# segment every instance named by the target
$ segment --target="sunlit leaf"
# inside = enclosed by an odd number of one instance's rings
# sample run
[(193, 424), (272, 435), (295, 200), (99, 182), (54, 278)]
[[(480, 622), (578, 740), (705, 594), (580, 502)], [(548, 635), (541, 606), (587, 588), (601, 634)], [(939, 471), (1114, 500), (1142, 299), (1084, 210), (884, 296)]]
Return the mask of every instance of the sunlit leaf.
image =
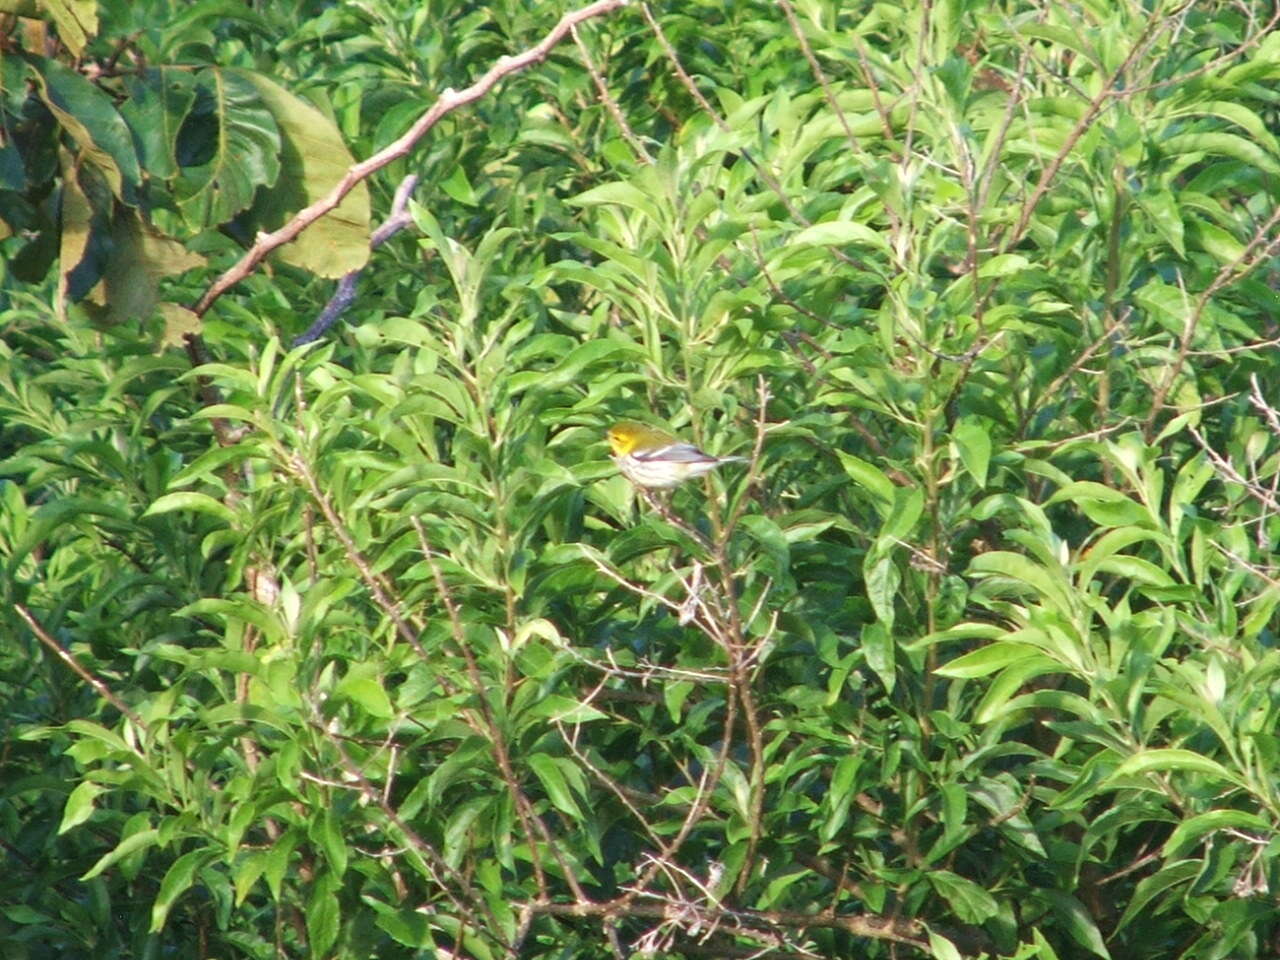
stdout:
[[(274, 230), (304, 207), (328, 195), (355, 162), (337, 128), (323, 113), (279, 84), (257, 72), (239, 71), (227, 75), (253, 88), (277, 124), (280, 147), (278, 156), (279, 174), (263, 181), (266, 187), (256, 199), (248, 222), (264, 230)], [(370, 204), (367, 184), (359, 181), (336, 208), (305, 229), (297, 239), (276, 251), (283, 260), (325, 277), (337, 278), (364, 265), (368, 259), (370, 235)]]

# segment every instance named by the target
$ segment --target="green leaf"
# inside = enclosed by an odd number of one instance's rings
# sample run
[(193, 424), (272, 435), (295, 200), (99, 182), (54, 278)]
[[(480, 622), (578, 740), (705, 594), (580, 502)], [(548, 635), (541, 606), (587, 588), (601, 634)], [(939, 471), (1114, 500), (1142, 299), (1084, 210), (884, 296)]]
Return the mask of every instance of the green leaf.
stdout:
[(985, 889), (968, 879), (946, 870), (934, 869), (928, 871), (927, 878), (939, 895), (943, 897), (959, 919), (965, 923), (980, 925), (998, 913), (998, 906), (995, 900)]
[(607, 714), (586, 703), (558, 694), (549, 694), (541, 699), (528, 710), (527, 716), (532, 717), (549, 719), (555, 722), (575, 724), (585, 723), (608, 718)]
[(963, 956), (952, 942), (948, 939), (930, 929), (928, 935), (930, 952), (936, 960), (963, 960)]
[(1045, 660), (1039, 648), (1030, 645), (1012, 642), (1000, 642), (989, 644), (953, 660), (934, 670), (938, 675), (952, 678), (963, 679), (982, 677), (998, 671), (1012, 664), (1034, 659)]
[(1030, 262), (1025, 256), (1011, 254), (1000, 254), (982, 262), (978, 274), (980, 278), (1001, 277), (1013, 275), (1028, 269), (1032, 266)]
[(861, 223), (850, 221), (831, 221), (812, 225), (797, 232), (790, 242), (796, 245), (838, 245), (861, 244), (870, 246), (888, 253), (888, 246), (883, 236), (877, 231)]
[(1185, 255), (1183, 218), (1172, 193), (1164, 189), (1144, 190), (1137, 198), (1139, 206), (1147, 215), (1159, 233), (1180, 257)]
[(1273, 175), (1280, 173), (1280, 165), (1262, 147), (1240, 136), (1222, 132), (1180, 134), (1167, 138), (1159, 144), (1161, 151), (1170, 156), (1193, 154), (1205, 154), (1225, 156), (1234, 158)]
[(143, 516), (154, 516), (177, 511), (186, 511), (210, 515), (230, 525), (234, 525), (236, 520), (235, 513), (219, 501), (206, 494), (189, 491), (179, 491), (161, 496), (148, 507)]
[(1137, 557), (1122, 555), (1113, 555), (1098, 562), (1095, 566), (1096, 571), (1112, 573), (1135, 581), (1142, 584), (1160, 587), (1175, 586), (1175, 581), (1163, 569), (1148, 561)]
[(1049, 505), (1066, 501), (1075, 502), (1084, 499), (1097, 500), (1106, 503), (1117, 503), (1132, 502), (1126, 494), (1112, 487), (1093, 481), (1074, 481), (1061, 488), (1047, 501)]
[(1085, 42), (1090, 38), (1076, 30), (1058, 24), (1037, 21), (1018, 24), (1016, 31), (1020, 36), (1047, 41), (1054, 45), (1064, 47), (1079, 54), (1087, 61), (1098, 63), (1098, 53)]
[(465, 168), (460, 164), (454, 166), (450, 175), (439, 182), (440, 188), (450, 197), (467, 206), (474, 207), (481, 202), (467, 176)]
[(758, 514), (749, 514), (742, 517), (741, 526), (763, 549), (767, 561), (762, 557), (760, 561), (761, 571), (776, 580), (790, 575), (790, 546), (782, 530), (768, 517)]
[(853, 754), (846, 754), (836, 764), (832, 775), (830, 788), (822, 803), (828, 809), (827, 815), (820, 828), (819, 837), (825, 844), (834, 837), (846, 821), (852, 808), (854, 788), (858, 772), (862, 764), (862, 758)]
[(893, 508), (884, 523), (878, 535), (875, 549), (895, 550), (901, 546), (896, 541), (910, 539), (923, 512), (924, 500), (922, 491), (917, 487), (895, 487)]
[(896, 652), (894, 640), (888, 626), (882, 621), (864, 625), (861, 634), (861, 644), (868, 664), (884, 684), (887, 693), (892, 694), (896, 683)]
[(1180, 824), (1172, 833), (1160, 852), (1167, 859), (1174, 859), (1182, 856), (1201, 841), (1203, 837), (1216, 831), (1232, 829), (1253, 831), (1261, 836), (1269, 835), (1274, 825), (1256, 814), (1241, 810), (1224, 809), (1210, 811), (1192, 817)]
[(775, 907), (788, 889), (797, 882), (806, 878), (812, 877), (812, 873), (806, 869), (794, 869), (773, 878), (768, 884), (758, 903), (758, 909), (770, 909)]
[(57, 830), (60, 835), (89, 819), (93, 812), (96, 798), (108, 790), (104, 786), (95, 782), (86, 780), (78, 784), (68, 796), (64, 809), (62, 820)]
[(82, 881), (87, 881), (99, 875), (117, 862), (138, 850), (144, 849), (156, 845), (159, 835), (159, 831), (155, 829), (146, 829), (133, 834), (125, 838), (110, 851), (102, 856), (94, 865), (79, 878)]
[[(896, 614), (895, 603), (901, 579), (901, 574), (892, 555), (886, 553), (878, 557), (868, 554), (864, 566), (864, 577), (866, 593), (879, 622), (888, 631), (892, 629)], [(880, 645), (881, 649), (889, 641), (885, 640)]]
[(428, 796), (429, 805), (435, 806), (439, 804), (446, 790), (455, 783), (483, 775), (488, 775), (487, 771), (480, 765), (481, 757), (488, 757), (490, 748), (486, 741), (478, 737), (469, 737), (457, 746), (449, 755), (430, 775), (431, 787)]
[(582, 813), (571, 793), (565, 777), (555, 759), (545, 754), (535, 754), (528, 758), (529, 765), (538, 777), (552, 802), (560, 811), (578, 820), (582, 820)]
[(894, 485), (883, 472), (868, 462), (838, 449), (836, 453), (849, 477), (887, 506), (894, 502)]
[(342, 834), (340, 825), (333, 810), (325, 808), (318, 811), (308, 826), (308, 835), (310, 840), (323, 851), (334, 879), (341, 878), (346, 869), (348, 861), (348, 849)]
[(198, 870), (215, 858), (214, 852), (208, 848), (201, 848), (182, 855), (171, 865), (161, 882), (158, 894), (152, 904), (150, 932), (154, 933), (163, 929), (169, 912), (176, 901), (192, 884)]
[[(1234, 264), (1242, 259), (1247, 246), (1226, 230), (1200, 217), (1191, 216), (1188, 221), (1188, 237), (1195, 247), (1206, 251), (1222, 265)], [(1210, 317), (1214, 314), (1210, 308), (1205, 314)]]
[(1021, 555), (1005, 551), (991, 551), (975, 556), (970, 566), (970, 573), (979, 576), (995, 574), (1027, 585), (1047, 599), (1060, 611), (1068, 611), (1074, 607), (1074, 600), (1064, 584), (1052, 575), (1050, 571)]
[(550, 370), (533, 370), (512, 375), (509, 382), (513, 393), (532, 387), (540, 391), (555, 391), (582, 380), (587, 370), (598, 365), (618, 364), (640, 359), (644, 352), (635, 344), (621, 340), (602, 339), (588, 341), (573, 348)]
[(1076, 897), (1058, 890), (1042, 889), (1038, 893), (1047, 899), (1053, 907), (1055, 913), (1077, 943), (1097, 956), (1110, 960), (1110, 955), (1095, 922), (1084, 906)]
[(289, 829), (269, 847), (266, 853), (266, 863), (263, 873), (274, 900), (280, 902), (283, 890), (285, 874), (288, 872), (294, 852), (300, 839), (300, 831), (296, 829)]
[(1116, 934), (1142, 914), (1152, 900), (1174, 887), (1190, 883), (1199, 873), (1201, 865), (1200, 859), (1181, 861), (1164, 865), (1154, 874), (1139, 881), (1124, 911), (1116, 925)]
[(330, 956), (330, 951), (337, 940), (340, 926), (341, 910), (338, 898), (332, 888), (330, 878), (325, 874), (313, 883), (312, 894), (307, 902), (305, 914), (307, 931), (309, 939), (310, 956), (319, 960)]
[(28, 518), (26, 527), (17, 543), (9, 548), (9, 561), (10, 575), (29, 554), (49, 541), (58, 537), (59, 533), (73, 528), (79, 522), (93, 524), (96, 517), (101, 517), (108, 521), (127, 523), (130, 519), (118, 504), (75, 496), (66, 496), (41, 505)]
[(13, 923), (19, 925), (50, 926), (53, 922), (53, 918), (47, 914), (43, 913), (32, 908), (21, 904), (0, 907), (0, 914)]
[(1189, 750), (1174, 748), (1155, 748), (1141, 751), (1126, 759), (1112, 774), (1104, 784), (1104, 788), (1116, 788), (1120, 780), (1152, 773), (1164, 773), (1176, 771), (1184, 771), (1202, 774), (1240, 786), (1245, 786), (1241, 780), (1220, 764), (1206, 756)]
[(965, 468), (973, 478), (980, 489), (986, 486), (988, 468), (992, 450), (992, 444), (988, 429), (980, 419), (972, 417), (964, 417), (959, 420), (953, 432), (953, 438)]
[(128, 125), (138, 145), (142, 167), (152, 176), (166, 181), (178, 175), (178, 168), (176, 152), (179, 132), (195, 100), (195, 79), (191, 71), (172, 67), (148, 67), (140, 72), (126, 75), (122, 80), (128, 97), (120, 107), (120, 113)]
[(967, 823), (968, 795), (963, 785), (958, 783), (949, 783), (941, 786), (940, 792), (941, 806), (940, 816), (944, 831), (927, 855), (927, 862), (932, 863), (952, 850), (973, 833), (975, 828)]
[(1042, 656), (1018, 660), (1001, 671), (991, 683), (972, 715), (977, 723), (987, 723), (1012, 714), (1023, 707), (1015, 702), (1014, 697), (1028, 680), (1037, 676), (1064, 672), (1062, 665)]
[(659, 208), (647, 193), (634, 185), (629, 183), (613, 182), (584, 191), (567, 201), (573, 204), (585, 206), (611, 204), (615, 204), (630, 208), (642, 213), (651, 221), (656, 222), (662, 219)]
[(376, 925), (398, 943), (414, 949), (430, 949), (434, 946), (429, 919), (414, 908), (407, 908), (394, 911), (390, 907), (372, 902), (377, 914)]
[(373, 717), (388, 720), (395, 716), (395, 711), (382, 683), (377, 663), (351, 664), (347, 672), (334, 688), (335, 695), (349, 698)]
[(663, 686), (663, 699), (672, 723), (680, 724), (684, 705), (696, 686), (690, 681), (672, 681)]
[(264, 873), (266, 865), (266, 851), (254, 851), (242, 857), (233, 867), (232, 874), (235, 896), (235, 903), (237, 907), (243, 904), (245, 899)]

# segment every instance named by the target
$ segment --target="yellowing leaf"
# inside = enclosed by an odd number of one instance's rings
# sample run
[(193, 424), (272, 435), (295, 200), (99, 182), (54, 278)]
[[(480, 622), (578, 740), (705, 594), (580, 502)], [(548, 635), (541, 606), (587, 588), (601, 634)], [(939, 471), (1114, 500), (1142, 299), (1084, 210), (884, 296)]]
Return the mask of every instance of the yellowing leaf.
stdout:
[(55, 61), (31, 56), (30, 62), (36, 77), (40, 97), (61, 126), (75, 142), (81, 154), (102, 173), (115, 196), (130, 202), (140, 178), (140, 169), (129, 129), (117, 111), (111, 99), (82, 76)]
[[(246, 70), (235, 73), (254, 86), (281, 128), (281, 173), (274, 186), (259, 193), (251, 214), (256, 228), (274, 231), (305, 207), (327, 195), (355, 162), (334, 123), (314, 106), (264, 76)], [(367, 186), (361, 182), (345, 197), (340, 205), (308, 228), (294, 241), (276, 252), (285, 261), (326, 277), (337, 278), (364, 265), (369, 256), (370, 208)]]
[(181, 243), (160, 234), (145, 224), (135, 210), (123, 208), (118, 211), (111, 231), (112, 249), (103, 276), (105, 292), (104, 308), (95, 312), (99, 322), (114, 324), (129, 320), (147, 321), (154, 313), (159, 303), (158, 284), (162, 277), (176, 274), (204, 265), (205, 258), (186, 249)]
[(187, 337), (199, 334), (202, 328), (202, 321), (192, 310), (177, 303), (165, 302), (158, 305), (164, 320), (164, 329), (161, 339), (161, 345), (165, 347), (184, 347)]
[(59, 305), (65, 301), (69, 290), (71, 274), (82, 261), (89, 244), (93, 211), (92, 204), (80, 184), (74, 162), (67, 150), (59, 150), (63, 179), (61, 212)]
[(181, 125), (176, 144), (176, 155), (181, 171), (173, 190), (183, 216), (195, 229), (224, 223), (253, 204), (257, 190), (275, 183), (280, 174), (281, 135), (271, 111), (266, 108), (256, 90), (239, 72), (214, 67), (198, 73), (194, 102)]
[(89, 39), (96, 35), (98, 25), (97, 6), (96, 0), (41, 0), (40, 7), (48, 19), (52, 20), (57, 28), (58, 36), (73, 54), (77, 57), (81, 55)]

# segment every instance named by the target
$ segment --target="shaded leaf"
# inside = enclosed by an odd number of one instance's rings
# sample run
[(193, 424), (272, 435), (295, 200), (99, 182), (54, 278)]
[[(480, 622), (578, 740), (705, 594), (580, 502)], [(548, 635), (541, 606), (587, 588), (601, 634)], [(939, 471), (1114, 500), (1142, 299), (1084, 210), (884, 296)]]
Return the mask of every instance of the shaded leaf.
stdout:
[(129, 128), (116, 110), (112, 100), (82, 76), (55, 61), (39, 57), (28, 57), (35, 73), (41, 98), (79, 148), (79, 155), (101, 172), (115, 197), (127, 203), (134, 203), (140, 177), (140, 169)]
[(211, 67), (197, 74), (194, 103), (181, 126), (177, 141), (177, 158), (182, 170), (175, 184), (175, 200), (188, 222), (196, 229), (225, 223), (252, 203), (258, 188), (274, 184), (280, 173), (281, 134), (275, 120), (255, 88), (240, 72)]
[(128, 97), (120, 106), (120, 113), (127, 122), (138, 146), (138, 151), (143, 168), (154, 177), (168, 180), (178, 174), (177, 145), (179, 132), (195, 100), (195, 78), (191, 71), (170, 67), (149, 67), (138, 73), (126, 75), (123, 80)]

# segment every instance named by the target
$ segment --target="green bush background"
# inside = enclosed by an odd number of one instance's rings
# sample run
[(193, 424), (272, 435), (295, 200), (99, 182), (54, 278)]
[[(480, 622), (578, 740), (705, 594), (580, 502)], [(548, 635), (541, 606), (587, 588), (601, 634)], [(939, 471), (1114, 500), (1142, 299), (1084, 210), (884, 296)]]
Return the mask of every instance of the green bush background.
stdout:
[[(0, 699), (0, 951), (6, 958), (323, 957), (1268, 957), (1278, 949), (1280, 389), (1276, 360), (1280, 233), (1280, 34), (1266, 2), (636, 3), (585, 21), (541, 62), (508, 77), (369, 180), (346, 208), (195, 317), (191, 306), (257, 231), (278, 225), (342, 167), (391, 143), (447, 88), (460, 89), (551, 30), (567, 4), (121, 2), (37, 2), (0, 15), (0, 332)], [(608, 459), (602, 429), (621, 417), (664, 423), (710, 450), (752, 457), (659, 502), (635, 497)], [(320, 344), (289, 350), (345, 272), (366, 260), (355, 304)], [(368, 256), (368, 204), (380, 218), (406, 173), (420, 174), (411, 227)]]

